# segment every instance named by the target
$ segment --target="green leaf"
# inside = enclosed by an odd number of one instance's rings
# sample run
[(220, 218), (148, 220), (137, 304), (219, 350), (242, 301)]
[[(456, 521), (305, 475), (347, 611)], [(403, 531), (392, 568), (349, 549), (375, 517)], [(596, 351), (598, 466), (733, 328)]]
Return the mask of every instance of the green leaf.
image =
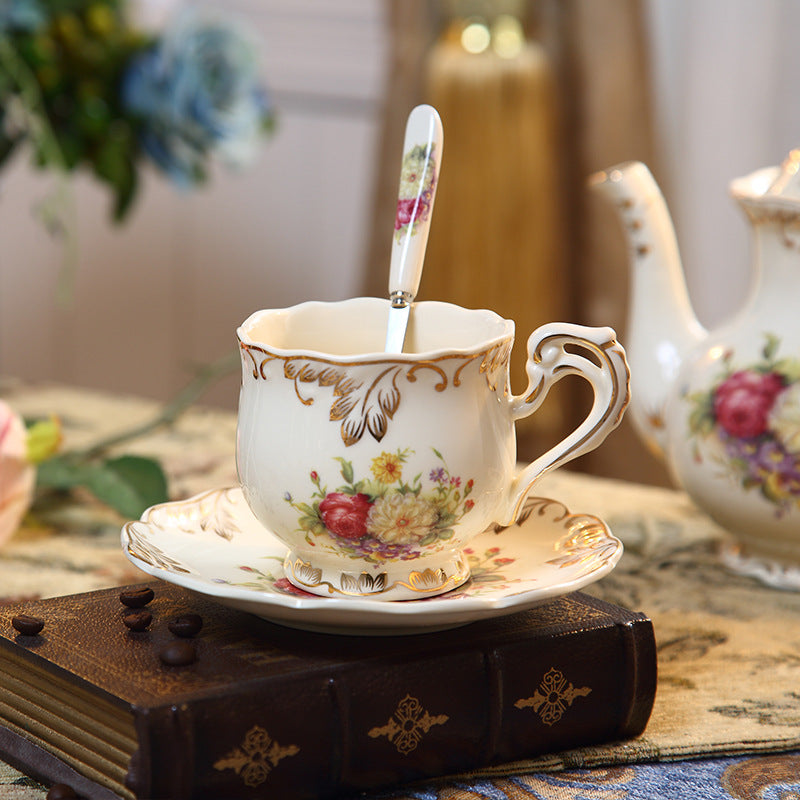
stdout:
[(775, 362), (773, 366), (774, 370), (784, 377), (787, 384), (800, 380), (800, 360), (788, 358), (784, 358)]
[(69, 490), (85, 484), (88, 476), (88, 465), (61, 457), (55, 457), (39, 464), (37, 468), (37, 483), (40, 488), (47, 488), (61, 490)]
[(435, 448), (432, 448), (433, 452), (440, 460), (444, 461), (442, 454)]
[(780, 346), (781, 338), (771, 333), (767, 333), (765, 336), (766, 340), (762, 352), (764, 360), (768, 362), (772, 361)]
[(112, 191), (114, 202), (112, 216), (115, 223), (123, 221), (135, 197), (137, 190), (137, 178), (136, 167), (133, 160), (134, 155), (127, 140), (123, 139), (110, 139), (107, 143), (94, 157), (94, 169), (97, 176), (108, 184)]
[(127, 518), (139, 518), (145, 509), (153, 505), (164, 502), (168, 499), (166, 478), (160, 465), (152, 459), (138, 456), (125, 455), (88, 467), (84, 484), (97, 498)]
[(39, 487), (61, 490), (70, 490), (80, 487), (86, 488), (99, 500), (129, 519), (138, 519), (146, 508), (168, 500), (166, 477), (157, 461), (144, 457), (127, 455), (101, 462), (91, 462), (78, 460), (73, 457), (54, 457), (39, 464), (37, 470), (37, 482)]
[(0, 138), (0, 167), (4, 164), (12, 153), (14, 152), (17, 145), (21, 140), (22, 137), (7, 138), (4, 134)]
[(131, 170), (121, 179), (114, 183), (114, 202), (112, 214), (112, 218), (115, 223), (119, 224), (125, 219), (130, 209), (137, 194), (138, 184), (137, 176), (135, 170)]
[(304, 514), (310, 517), (317, 517), (318, 515), (314, 508), (303, 502), (298, 502), (295, 507)]
[(336, 457), (336, 460), (338, 460), (342, 466), (341, 473), (344, 480), (348, 483), (352, 484), (354, 477), (354, 473), (352, 463), (348, 461), (341, 457)]
[(371, 500), (374, 500), (389, 493), (389, 486), (377, 480), (368, 480), (366, 479), (359, 482), (356, 486), (358, 490), (358, 493), (363, 493), (369, 496)]
[(301, 530), (309, 532), (317, 533), (317, 526), (321, 525), (319, 518), (314, 516), (303, 516), (298, 519), (298, 524)]
[(706, 435), (712, 432), (715, 424), (715, 418), (713, 410), (713, 392), (697, 392), (687, 396), (687, 401), (693, 406), (688, 417), (688, 425), (690, 432), (696, 435)]

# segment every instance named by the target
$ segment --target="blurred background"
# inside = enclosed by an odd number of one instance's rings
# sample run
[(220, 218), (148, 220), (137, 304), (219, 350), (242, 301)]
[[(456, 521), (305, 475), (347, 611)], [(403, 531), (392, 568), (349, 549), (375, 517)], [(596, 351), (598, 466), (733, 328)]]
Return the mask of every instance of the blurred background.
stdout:
[[(63, 242), (49, 235), (32, 212), (52, 188), (52, 176), (31, 168), (29, 154), (22, 150), (0, 171), (0, 375), (41, 383), (57, 382), (166, 400), (202, 366), (235, 349), (235, 328), (251, 311), (313, 299), (336, 300), (360, 294), (385, 295), (404, 124), (409, 111), (419, 101), (438, 107), (446, 130), (443, 166), (420, 297), (488, 307), (516, 320), (518, 342), (512, 389), (523, 392), (522, 343), (535, 326), (555, 319), (614, 326), (625, 345), (628, 278), (625, 246), (615, 216), (585, 188), (591, 173), (625, 160), (642, 160), (650, 166), (665, 195), (674, 219), (692, 299), (701, 322), (713, 327), (738, 307), (747, 292), (750, 272), (749, 228), (726, 192), (730, 179), (781, 160), (800, 140), (800, 108), (794, 99), (800, 56), (793, 34), (800, 24), (800, 4), (784, 0), (354, 0), (224, 0), (225, 13), (238, 15), (262, 40), (262, 69), (276, 113), (276, 127), (252, 166), (237, 174), (220, 169), (201, 190), (182, 194), (155, 172), (145, 174), (139, 197), (123, 226), (110, 224), (107, 194), (87, 176), (75, 177), (77, 256), (66, 294), (58, 291), (65, 259)], [(667, 475), (625, 426), (598, 451), (578, 461), (577, 468), (611, 476), (664, 484)], [(580, 389), (564, 388), (519, 436), (523, 457), (563, 432), (585, 401)], [(235, 410), (239, 376), (233, 372), (210, 389), (202, 402)], [(175, 2), (146, 1), (155, 18)]]

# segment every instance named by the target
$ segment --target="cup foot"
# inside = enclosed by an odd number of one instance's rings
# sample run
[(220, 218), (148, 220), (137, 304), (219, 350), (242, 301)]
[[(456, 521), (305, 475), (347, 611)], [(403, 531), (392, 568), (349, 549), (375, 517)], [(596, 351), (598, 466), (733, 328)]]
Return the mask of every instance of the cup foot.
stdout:
[(284, 561), (284, 571), (287, 578), (293, 585), (307, 592), (325, 597), (336, 597), (361, 598), (385, 601), (420, 599), (438, 595), (453, 590), (467, 581), (470, 573), (466, 557), (459, 552), (416, 559), (412, 561), (385, 562), (376, 564), (356, 559), (344, 566), (341, 561), (331, 563), (315, 559), (315, 555), (290, 550)]

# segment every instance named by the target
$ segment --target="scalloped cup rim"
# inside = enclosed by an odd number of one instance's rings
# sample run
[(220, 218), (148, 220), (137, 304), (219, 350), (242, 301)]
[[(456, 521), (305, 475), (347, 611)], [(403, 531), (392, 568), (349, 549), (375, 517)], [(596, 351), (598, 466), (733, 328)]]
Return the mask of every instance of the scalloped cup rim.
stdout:
[[(257, 310), (249, 315), (236, 330), (237, 339), (243, 345), (261, 348), (278, 356), (323, 357), (343, 363), (364, 360), (409, 360), (416, 361), (422, 358), (437, 358), (447, 354), (469, 354), (480, 348), (493, 346), (515, 336), (515, 323), (486, 308), (468, 308), (442, 301), (417, 301), (413, 304), (407, 342), (412, 344), (415, 333), (415, 322), (421, 313), (427, 316), (431, 311), (474, 320), (483, 316), (484, 321), (483, 330), (490, 331), (488, 335), (476, 338), (469, 344), (446, 344), (433, 348), (409, 348), (401, 353), (386, 353), (384, 349), (384, 337), (390, 305), (389, 299), (374, 297), (357, 297), (338, 301), (309, 300), (287, 307)], [(374, 314), (380, 310), (383, 322), (374, 328), (375, 344), (367, 348), (348, 348), (353, 352), (339, 353), (330, 348), (299, 346), (279, 346), (252, 335), (253, 329), (266, 318), (312, 313), (316, 311), (336, 313), (351, 306), (356, 314), (360, 305)], [(489, 328), (495, 328), (496, 332), (491, 332)]]

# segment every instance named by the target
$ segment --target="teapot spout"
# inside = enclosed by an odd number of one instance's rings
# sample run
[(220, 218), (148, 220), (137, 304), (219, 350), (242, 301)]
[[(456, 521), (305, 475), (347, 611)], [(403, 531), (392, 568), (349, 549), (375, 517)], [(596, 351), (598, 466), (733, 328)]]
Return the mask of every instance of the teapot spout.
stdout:
[(664, 198), (649, 169), (640, 162), (627, 162), (597, 173), (590, 178), (590, 187), (610, 200), (621, 222), (628, 245), (630, 280), (630, 294), (626, 338), (626, 349), (631, 367), (631, 417), (640, 435), (655, 453), (663, 455), (666, 445), (666, 430), (664, 422), (664, 408), (684, 358), (708, 334), (697, 319), (690, 304), (673, 225)]

